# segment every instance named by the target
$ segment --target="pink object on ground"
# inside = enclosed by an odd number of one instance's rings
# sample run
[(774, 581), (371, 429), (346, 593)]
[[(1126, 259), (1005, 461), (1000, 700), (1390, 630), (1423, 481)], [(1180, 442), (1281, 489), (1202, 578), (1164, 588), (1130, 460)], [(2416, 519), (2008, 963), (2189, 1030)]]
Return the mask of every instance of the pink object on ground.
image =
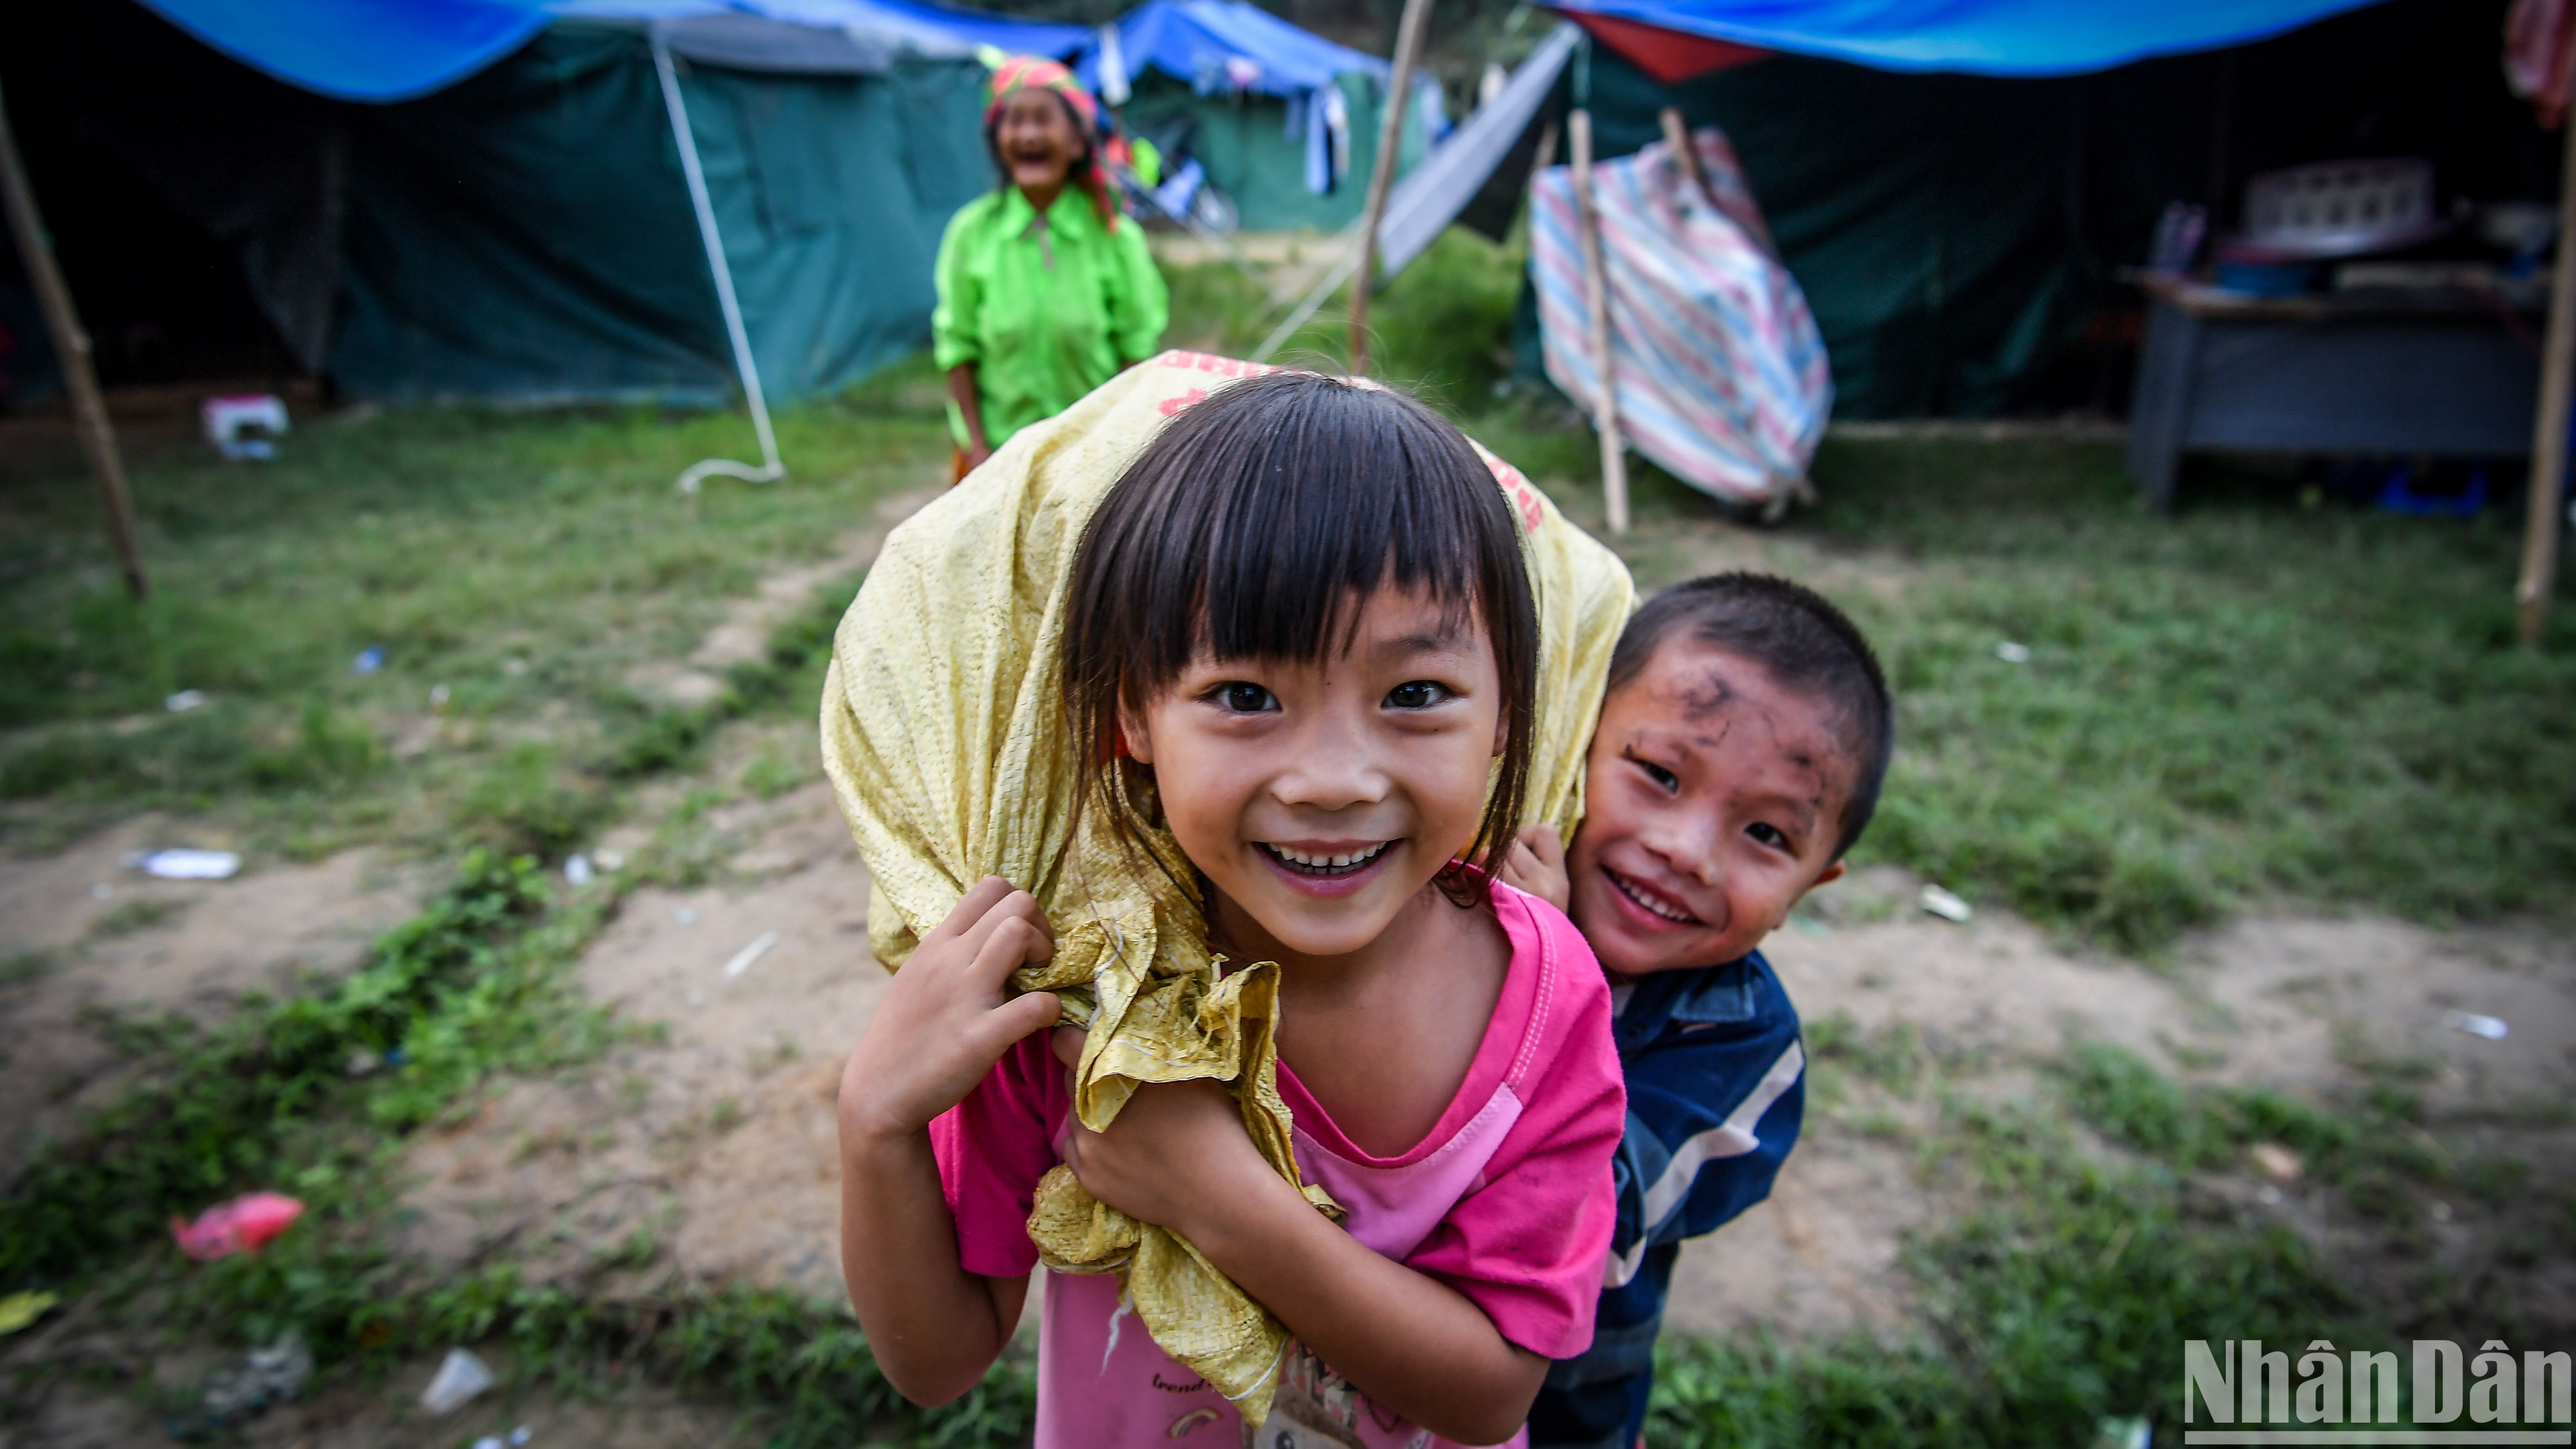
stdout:
[(300, 1201), (271, 1191), (249, 1194), (206, 1210), (193, 1223), (171, 1218), (170, 1229), (177, 1244), (192, 1259), (202, 1263), (242, 1253), (255, 1253), (293, 1224), (305, 1209)]
[[(1495, 912), (1512, 946), (1511, 966), (1484, 1039), (1447, 1111), (1425, 1139), (1399, 1158), (1375, 1158), (1348, 1141), (1283, 1060), (1279, 1086), (1294, 1115), (1299, 1168), (1351, 1211), (1346, 1228), (1367, 1247), (1448, 1284), (1481, 1308), (1506, 1340), (1549, 1358), (1569, 1357), (1589, 1345), (1615, 1206), (1610, 1165), (1625, 1120), (1623, 1078), (1610, 1033), (1610, 993), (1590, 949), (1563, 914), (1534, 898), (1497, 884)], [(1039, 1347), (1037, 1449), (1137, 1449), (1178, 1439), (1201, 1444), (1242, 1443), (1241, 1416), (1205, 1382), (1155, 1347), (1110, 1275), (1054, 1275), (1047, 1282)], [(1057, 1161), (1071, 1106), (1066, 1076), (1040, 1032), (1017, 1045), (965, 1101), (933, 1123), (930, 1134), (957, 1229), (961, 1267), (1002, 1278), (1027, 1274), (1038, 1258), (1024, 1228), (1037, 1178)], [(1280, 1368), (1280, 1393), (1258, 1442), (1388, 1449), (1449, 1445), (1384, 1409), (1293, 1341)]]

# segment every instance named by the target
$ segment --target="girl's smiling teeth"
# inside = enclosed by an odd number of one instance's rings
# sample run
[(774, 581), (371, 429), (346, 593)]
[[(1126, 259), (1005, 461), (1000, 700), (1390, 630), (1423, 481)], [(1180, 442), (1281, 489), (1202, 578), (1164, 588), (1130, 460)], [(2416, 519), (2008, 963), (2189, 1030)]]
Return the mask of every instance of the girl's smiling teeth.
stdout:
[(1366, 866), (1378, 857), (1392, 842), (1380, 841), (1358, 849), (1336, 852), (1311, 852), (1268, 842), (1257, 842), (1258, 846), (1276, 861), (1299, 873), (1326, 876), (1348, 874)]
[(1603, 872), (1618, 891), (1630, 901), (1654, 916), (1683, 925), (1702, 925), (1699, 919), (1642, 883), (1636, 882), (1605, 866)]

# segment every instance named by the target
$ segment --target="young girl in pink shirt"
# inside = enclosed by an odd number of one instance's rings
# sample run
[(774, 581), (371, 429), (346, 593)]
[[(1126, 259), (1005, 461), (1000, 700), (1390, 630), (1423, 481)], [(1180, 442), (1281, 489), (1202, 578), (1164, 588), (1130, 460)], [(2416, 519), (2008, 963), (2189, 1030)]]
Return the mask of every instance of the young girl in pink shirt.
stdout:
[(1232, 384), (1184, 411), (1128, 466), (1083, 533), (1066, 595), (1061, 689), (1084, 768), (1080, 799), (1130, 844), (1166, 829), (1196, 873), (1212, 946), (1234, 962), (1280, 962), (1279, 1087), (1293, 1114), (1296, 1165), (1348, 1211), (1336, 1226), (1263, 1159), (1226, 1089), (1210, 1081), (1140, 1086), (1105, 1133), (1072, 1119), (1067, 1066), (1079, 1041), (1047, 992), (1005, 997), (1010, 972), (1051, 955), (1052, 927), (1030, 895), (989, 877), (925, 938), (888, 988), (846, 1069), (840, 1096), (845, 1277), (861, 1322), (888, 1379), (917, 1403), (945, 1402), (976, 1383), (1014, 1332), (1037, 1254), (1025, 1228), (1038, 1178), (1063, 1162), (1098, 1201), (1180, 1234), (1291, 1332), (1266, 1423), (1246, 1426), (1231, 1401), (1151, 1342), (1110, 1274), (1051, 1276), (1041, 1322), (1038, 1446), (1514, 1444), (1549, 1362), (1587, 1348), (1611, 1225), (1610, 1166), (1625, 1111), (1606, 986), (1591, 952), (1560, 911), (1491, 877), (1519, 815), (1531, 748), (1538, 628), (1515, 516), (1493, 475), (1454, 428), (1400, 394), (1286, 372)]

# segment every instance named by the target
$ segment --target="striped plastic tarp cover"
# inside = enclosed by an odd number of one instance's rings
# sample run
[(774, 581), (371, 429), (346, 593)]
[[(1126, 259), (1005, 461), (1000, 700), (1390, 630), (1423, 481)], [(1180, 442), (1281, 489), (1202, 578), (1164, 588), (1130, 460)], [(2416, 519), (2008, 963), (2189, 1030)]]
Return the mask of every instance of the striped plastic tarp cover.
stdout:
[[(1693, 137), (1715, 203), (1695, 185), (1665, 142), (1592, 168), (1610, 294), (1614, 370), (1621, 427), (1636, 450), (1685, 482), (1722, 500), (1764, 506), (1797, 488), (1825, 428), (1833, 396), (1830, 371), (1820, 334), (1799, 286), (1768, 249), (1768, 235), (1727, 139), (1707, 128)], [(1571, 168), (1556, 165), (1531, 180), (1531, 272), (1538, 296), (1546, 371), (1554, 384), (1596, 415), (1597, 380), (1589, 347)]]

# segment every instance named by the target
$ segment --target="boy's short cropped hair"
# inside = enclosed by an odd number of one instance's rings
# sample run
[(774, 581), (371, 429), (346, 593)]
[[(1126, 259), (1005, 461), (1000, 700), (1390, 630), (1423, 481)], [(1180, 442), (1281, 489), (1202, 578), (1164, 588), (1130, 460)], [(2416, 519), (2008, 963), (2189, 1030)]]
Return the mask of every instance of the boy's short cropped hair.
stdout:
[(1845, 747), (1858, 768), (1842, 812), (1834, 855), (1839, 860), (1859, 838), (1874, 813), (1892, 752), (1894, 727), (1892, 701), (1880, 664), (1858, 627), (1836, 606), (1806, 587), (1773, 575), (1738, 570), (1689, 580), (1658, 593), (1630, 619), (1613, 652), (1607, 688), (1614, 693), (1634, 680), (1668, 637), (1681, 630), (1697, 643), (1742, 657), (1766, 670), (1783, 687), (1822, 699), (1836, 712)]

